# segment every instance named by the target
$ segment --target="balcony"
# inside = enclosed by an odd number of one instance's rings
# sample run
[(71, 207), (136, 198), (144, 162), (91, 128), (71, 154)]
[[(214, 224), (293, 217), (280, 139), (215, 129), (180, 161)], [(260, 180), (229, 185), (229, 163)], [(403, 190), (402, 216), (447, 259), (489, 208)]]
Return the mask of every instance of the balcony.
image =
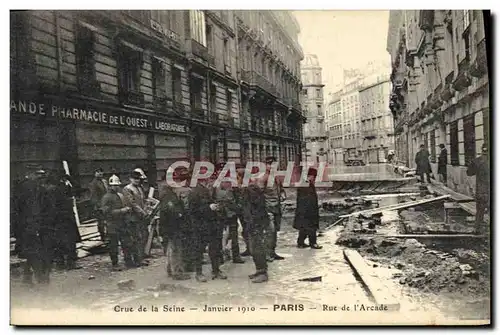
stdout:
[(140, 92), (136, 91), (125, 91), (120, 93), (120, 100), (123, 104), (141, 106), (144, 104), (144, 96), (145, 95)]
[(365, 130), (362, 132), (363, 138), (368, 139), (375, 139), (382, 131), (378, 129), (373, 129), (369, 130)]
[(229, 64), (225, 64), (224, 66), (225, 74), (230, 75), (232, 74), (231, 67)]
[(254, 71), (242, 71), (242, 80), (246, 82), (251, 86), (257, 87), (266, 92), (276, 97), (277, 95), (277, 91), (274, 85), (271, 83), (263, 76)]
[(482, 40), (482, 41), (477, 44), (477, 51), (476, 56), (470, 68), (470, 74), (475, 77), (479, 78), (484, 75), (487, 71), (487, 54), (486, 50), (485, 39)]
[(471, 85), (472, 81), (470, 77), (469, 68), (469, 63), (467, 58), (465, 58), (459, 65), (459, 73), (452, 86), (456, 91), (462, 91), (466, 88)]
[(206, 61), (208, 61), (209, 57), (209, 55), (208, 48), (204, 46), (198, 42), (193, 39), (190, 40), (191, 50), (192, 54), (197, 56)]
[(215, 68), (216, 68), (216, 64), (215, 57), (212, 52), (209, 52), (208, 55), (207, 60), (210, 67)]

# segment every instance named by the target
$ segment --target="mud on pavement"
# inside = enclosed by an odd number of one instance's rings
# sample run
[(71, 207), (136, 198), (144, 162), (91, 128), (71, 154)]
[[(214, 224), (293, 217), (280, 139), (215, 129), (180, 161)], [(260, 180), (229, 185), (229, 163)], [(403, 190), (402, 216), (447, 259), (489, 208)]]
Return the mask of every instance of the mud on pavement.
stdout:
[[(414, 238), (405, 239), (388, 237), (384, 237), (381, 233), (397, 234), (406, 233), (403, 229), (403, 221), (410, 219), (418, 221), (419, 211), (410, 210), (401, 212), (399, 217), (392, 221), (383, 223), (375, 229), (378, 236), (367, 234), (361, 234), (360, 224), (357, 219), (351, 218), (346, 224), (336, 243), (340, 245), (355, 249), (366, 259), (375, 262), (374, 267), (384, 267), (400, 270), (391, 278), (399, 285), (406, 289), (408, 293), (422, 296), (426, 300), (430, 300), (444, 313), (457, 316), (464, 319), (490, 319), (490, 259), (486, 246), (479, 244), (473, 245), (467, 241), (455, 239), (449, 243), (443, 243), (443, 238), (418, 240)], [(418, 225), (423, 222), (414, 222)]]

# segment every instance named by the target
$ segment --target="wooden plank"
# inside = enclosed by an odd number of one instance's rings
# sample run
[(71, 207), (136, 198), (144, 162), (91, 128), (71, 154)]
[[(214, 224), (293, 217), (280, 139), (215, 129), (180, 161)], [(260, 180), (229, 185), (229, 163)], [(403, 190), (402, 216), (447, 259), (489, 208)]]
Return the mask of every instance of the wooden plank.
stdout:
[(344, 256), (357, 275), (359, 276), (377, 305), (381, 304), (382, 305), (387, 306), (388, 310), (393, 311), (398, 311), (400, 308), (400, 304), (389, 289), (375, 276), (373, 268), (368, 266), (362, 256), (355, 250), (344, 250)]
[(437, 197), (430, 199), (426, 199), (392, 205), (378, 208), (355, 212), (350, 214), (339, 216), (339, 218), (344, 218), (361, 215), (369, 216), (380, 213), (384, 211), (391, 211), (408, 208), (421, 205), (427, 204), (438, 201), (444, 200), (450, 198), (450, 195), (445, 195)]
[(485, 235), (463, 234), (396, 234), (392, 235), (378, 234), (361, 234), (356, 236), (378, 237), (395, 238), (408, 239), (412, 238), (419, 239), (424, 238), (437, 239), (441, 238), (445, 239), (456, 238), (484, 238), (488, 237)]

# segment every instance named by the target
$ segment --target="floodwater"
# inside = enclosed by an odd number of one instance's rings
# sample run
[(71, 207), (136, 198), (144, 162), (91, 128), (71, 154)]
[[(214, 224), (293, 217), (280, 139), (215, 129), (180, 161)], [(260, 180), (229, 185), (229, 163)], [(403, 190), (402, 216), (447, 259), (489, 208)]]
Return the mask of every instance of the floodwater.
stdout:
[(392, 166), (388, 164), (373, 164), (375, 165), (357, 166), (352, 166), (336, 165), (328, 167), (328, 173), (329, 179), (336, 179), (334, 180), (343, 179), (353, 181), (381, 180), (390, 179), (397, 179), (402, 177), (395, 173)]

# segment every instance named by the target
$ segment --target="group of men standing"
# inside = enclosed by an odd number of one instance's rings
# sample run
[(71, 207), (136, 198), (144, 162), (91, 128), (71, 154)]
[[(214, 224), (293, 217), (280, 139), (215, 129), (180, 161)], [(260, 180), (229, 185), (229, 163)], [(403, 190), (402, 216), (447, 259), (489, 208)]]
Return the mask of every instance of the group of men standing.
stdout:
[[(218, 170), (211, 178), (199, 180), (195, 187), (172, 187), (166, 183), (162, 184), (159, 189), (160, 203), (160, 229), (167, 253), (167, 272), (173, 279), (182, 280), (190, 278), (189, 272), (194, 271), (196, 280), (206, 283), (207, 279), (202, 270), (203, 254), (207, 247), (212, 270), (212, 279), (224, 279), (228, 277), (219, 269), (224, 260), (224, 252), (227, 242), (231, 239), (231, 261), (238, 264), (246, 263), (242, 257), (252, 256), (257, 270), (250, 278), (256, 283), (268, 281), (267, 263), (285, 258), (276, 253), (277, 236), (281, 223), (281, 205), (286, 193), (278, 179), (271, 188), (267, 186), (271, 164), (275, 161), (275, 157), (267, 157), (267, 173), (262, 178), (250, 180), (249, 187), (242, 187), (243, 173), (239, 170), (237, 188), (229, 182), (223, 182), (215, 188), (214, 183), (223, 168), (223, 164), (219, 165)], [(175, 182), (189, 182), (191, 174), (186, 168), (172, 175)], [(238, 239), (238, 228), (241, 223), (242, 233), (247, 249), (240, 254)], [(224, 237), (224, 231), (228, 232), (227, 241)]]
[(23, 180), (14, 186), (11, 209), (11, 217), (12, 231), (16, 241), (16, 250), (20, 258), (27, 259), (24, 264), (23, 279), (26, 284), (33, 285), (33, 274), (39, 284), (48, 284), (50, 271), (54, 262), (58, 268), (70, 270), (80, 268), (77, 263), (76, 243), (80, 241), (80, 236), (73, 211), (73, 202), (74, 190), (70, 177), (64, 173), (55, 171), (50, 173), (44, 170), (41, 166), (31, 164), (26, 167), (28, 172)]
[[(262, 177), (250, 179), (248, 187), (243, 186), (244, 169), (238, 169), (237, 187), (230, 182), (223, 182), (215, 188), (214, 182), (225, 165), (219, 165), (216, 174), (210, 178), (200, 180), (192, 187), (188, 184), (192, 173), (186, 169), (176, 170), (172, 178), (177, 182), (187, 181), (184, 187), (174, 187), (166, 182), (158, 184), (159, 204), (159, 230), (167, 260), (166, 269), (169, 276), (176, 280), (190, 279), (189, 272), (195, 272), (196, 281), (204, 282), (208, 280), (202, 269), (204, 254), (207, 250), (210, 259), (212, 279), (228, 279), (220, 268), (226, 260), (224, 256), (225, 247), (231, 242), (230, 258), (234, 264), (245, 264), (243, 257), (251, 256), (257, 270), (248, 277), (256, 284), (268, 281), (268, 263), (285, 258), (276, 253), (278, 233), (281, 227), (282, 203), (286, 197), (282, 184), (276, 177), (274, 183), (269, 183), (271, 166), (277, 160), (270, 156), (266, 160), (266, 172)], [(69, 269), (77, 268), (76, 243), (81, 240), (73, 211), (73, 189), (68, 175), (57, 177), (49, 176), (39, 167), (35, 167), (17, 188), (14, 206), (16, 214), (14, 232), (22, 257), (26, 257), (25, 280), (31, 281), (30, 271), (34, 270), (36, 277), (40, 283), (48, 283), (53, 260)], [(145, 249), (149, 233), (148, 227), (153, 217), (146, 210), (146, 188), (147, 178), (142, 169), (136, 169), (130, 173), (130, 183), (124, 186), (115, 172), (108, 180), (104, 179), (103, 169), (95, 169), (94, 178), (89, 185), (91, 206), (98, 223), (98, 230), (102, 239), (107, 242), (113, 272), (124, 269), (119, 265), (119, 246), (121, 246), (125, 267), (131, 268), (149, 265)], [(297, 208), (293, 227), (299, 230), (297, 248), (321, 249), (316, 242), (316, 232), (319, 228), (319, 214), (318, 201), (314, 184), (317, 170), (310, 168), (308, 175), (308, 187), (299, 188), (297, 192)], [(239, 224), (247, 250), (241, 253), (238, 241)], [(251, 171), (254, 176), (259, 171)], [(304, 242), (308, 237), (309, 245)]]

